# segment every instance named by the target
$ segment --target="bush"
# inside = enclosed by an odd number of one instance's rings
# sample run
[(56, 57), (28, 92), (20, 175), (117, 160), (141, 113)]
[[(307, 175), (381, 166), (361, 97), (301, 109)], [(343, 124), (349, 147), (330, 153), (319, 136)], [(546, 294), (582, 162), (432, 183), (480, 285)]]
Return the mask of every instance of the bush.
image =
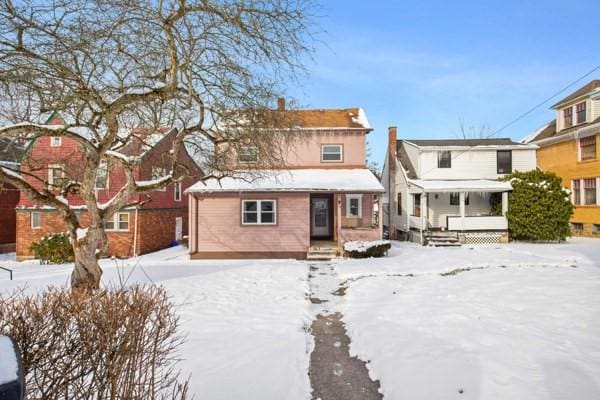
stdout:
[(187, 382), (179, 383), (179, 374), (175, 368), (178, 361), (173, 355), (182, 339), (176, 335), (178, 320), (163, 288), (138, 286), (126, 289), (95, 291), (91, 292), (50, 289), (38, 295), (25, 295), (21, 293), (0, 297), (0, 334), (13, 336), (21, 350), (26, 381), (27, 399), (53, 400), (64, 399), (74, 400), (87, 399), (185, 399), (187, 395)]
[(74, 260), (74, 254), (72, 244), (68, 235), (64, 233), (59, 233), (55, 234), (51, 234), (43, 238), (38, 242), (31, 244), (30, 251), (34, 253), (36, 259), (39, 259), (41, 264), (61, 264), (75, 261)]
[(391, 243), (386, 240), (379, 240), (381, 241), (363, 242), (346, 242), (344, 245), (344, 249), (348, 257), (353, 258), (358, 258), (381, 257), (386, 256), (388, 251), (391, 247)]
[(570, 234), (569, 220), (573, 213), (573, 206), (570, 200), (570, 191), (562, 187), (562, 179), (553, 173), (539, 170), (525, 172), (516, 172), (506, 176), (502, 179), (511, 181), (514, 190), (509, 197), (509, 208), (507, 216), (509, 229), (511, 237), (518, 240), (549, 241), (558, 241), (565, 240)]

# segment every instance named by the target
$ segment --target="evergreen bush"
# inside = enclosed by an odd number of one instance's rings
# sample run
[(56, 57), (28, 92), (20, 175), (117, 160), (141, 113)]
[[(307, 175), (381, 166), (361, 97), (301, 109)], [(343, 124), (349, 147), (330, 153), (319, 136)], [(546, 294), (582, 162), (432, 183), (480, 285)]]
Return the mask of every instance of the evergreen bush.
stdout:
[(545, 241), (564, 241), (570, 234), (569, 220), (573, 213), (573, 206), (570, 200), (570, 191), (562, 187), (562, 179), (554, 173), (537, 170), (526, 172), (513, 172), (502, 179), (512, 183), (513, 191), (509, 197), (509, 207), (507, 215), (509, 231), (512, 238), (518, 240)]
[(30, 251), (34, 253), (36, 259), (39, 259), (41, 264), (61, 264), (75, 261), (74, 260), (74, 254), (72, 244), (69, 237), (66, 233), (58, 233), (54, 234), (51, 234), (43, 238), (38, 242), (31, 244)]

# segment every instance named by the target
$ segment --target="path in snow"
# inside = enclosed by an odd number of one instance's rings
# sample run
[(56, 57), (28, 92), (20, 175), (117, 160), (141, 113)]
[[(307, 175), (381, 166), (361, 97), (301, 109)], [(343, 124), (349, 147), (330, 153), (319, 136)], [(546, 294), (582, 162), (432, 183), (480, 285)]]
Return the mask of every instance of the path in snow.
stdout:
[(333, 264), (327, 263), (316, 263), (310, 265), (309, 282), (311, 291), (310, 300), (315, 307), (316, 318), (311, 324), (311, 332), (315, 340), (314, 350), (311, 354), (309, 372), (312, 389), (312, 399), (317, 400), (379, 400), (383, 397), (379, 392), (379, 381), (371, 381), (365, 362), (356, 357), (351, 357), (349, 351), (350, 339), (347, 334), (340, 312), (335, 311), (344, 293), (339, 290), (340, 282)]

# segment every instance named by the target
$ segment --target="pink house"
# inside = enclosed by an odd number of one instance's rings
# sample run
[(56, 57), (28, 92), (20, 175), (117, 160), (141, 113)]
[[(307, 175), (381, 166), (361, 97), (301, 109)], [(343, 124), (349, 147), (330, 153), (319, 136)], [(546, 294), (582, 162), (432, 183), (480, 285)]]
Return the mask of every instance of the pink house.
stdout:
[[(280, 100), (279, 111), (293, 114), (294, 127), (284, 131), (286, 144), (285, 165), (282, 169), (253, 170), (252, 180), (229, 177), (217, 181), (213, 179), (195, 184), (188, 189), (189, 201), (190, 251), (192, 258), (316, 258), (326, 253), (339, 254), (343, 242), (359, 240), (366, 241), (382, 239), (382, 223), (379, 213), (384, 188), (375, 176), (366, 168), (366, 135), (372, 130), (363, 110), (358, 108), (342, 109), (284, 111), (284, 102)], [(241, 149), (237, 165), (252, 163), (259, 166), (260, 156), (258, 149), (250, 147)]]

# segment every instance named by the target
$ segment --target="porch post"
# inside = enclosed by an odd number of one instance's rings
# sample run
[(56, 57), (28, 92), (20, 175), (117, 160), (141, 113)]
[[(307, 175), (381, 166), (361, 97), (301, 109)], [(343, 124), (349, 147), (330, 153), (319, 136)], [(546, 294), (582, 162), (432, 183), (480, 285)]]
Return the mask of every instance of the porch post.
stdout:
[(427, 212), (426, 206), (427, 202), (426, 199), (427, 193), (423, 191), (421, 194), (420, 200), (421, 226), (421, 239), (422, 245), (424, 242), (424, 236), (423, 232), (427, 230), (427, 216), (426, 218)]
[(508, 192), (502, 192), (502, 215), (505, 217), (508, 211)]
[(336, 227), (337, 235), (337, 241), (338, 245), (342, 245), (342, 196), (340, 193), (336, 193), (334, 197), (334, 201), (336, 205), (336, 211), (334, 225)]
[(384, 215), (383, 217), (384, 212), (383, 205), (383, 196), (379, 194), (378, 199), (378, 222), (379, 236), (381, 240), (383, 237), (383, 221)]
[(464, 231), (465, 229), (465, 218), (466, 214), (465, 209), (465, 193), (460, 191), (459, 196), (459, 206), (461, 221), (461, 230)]

